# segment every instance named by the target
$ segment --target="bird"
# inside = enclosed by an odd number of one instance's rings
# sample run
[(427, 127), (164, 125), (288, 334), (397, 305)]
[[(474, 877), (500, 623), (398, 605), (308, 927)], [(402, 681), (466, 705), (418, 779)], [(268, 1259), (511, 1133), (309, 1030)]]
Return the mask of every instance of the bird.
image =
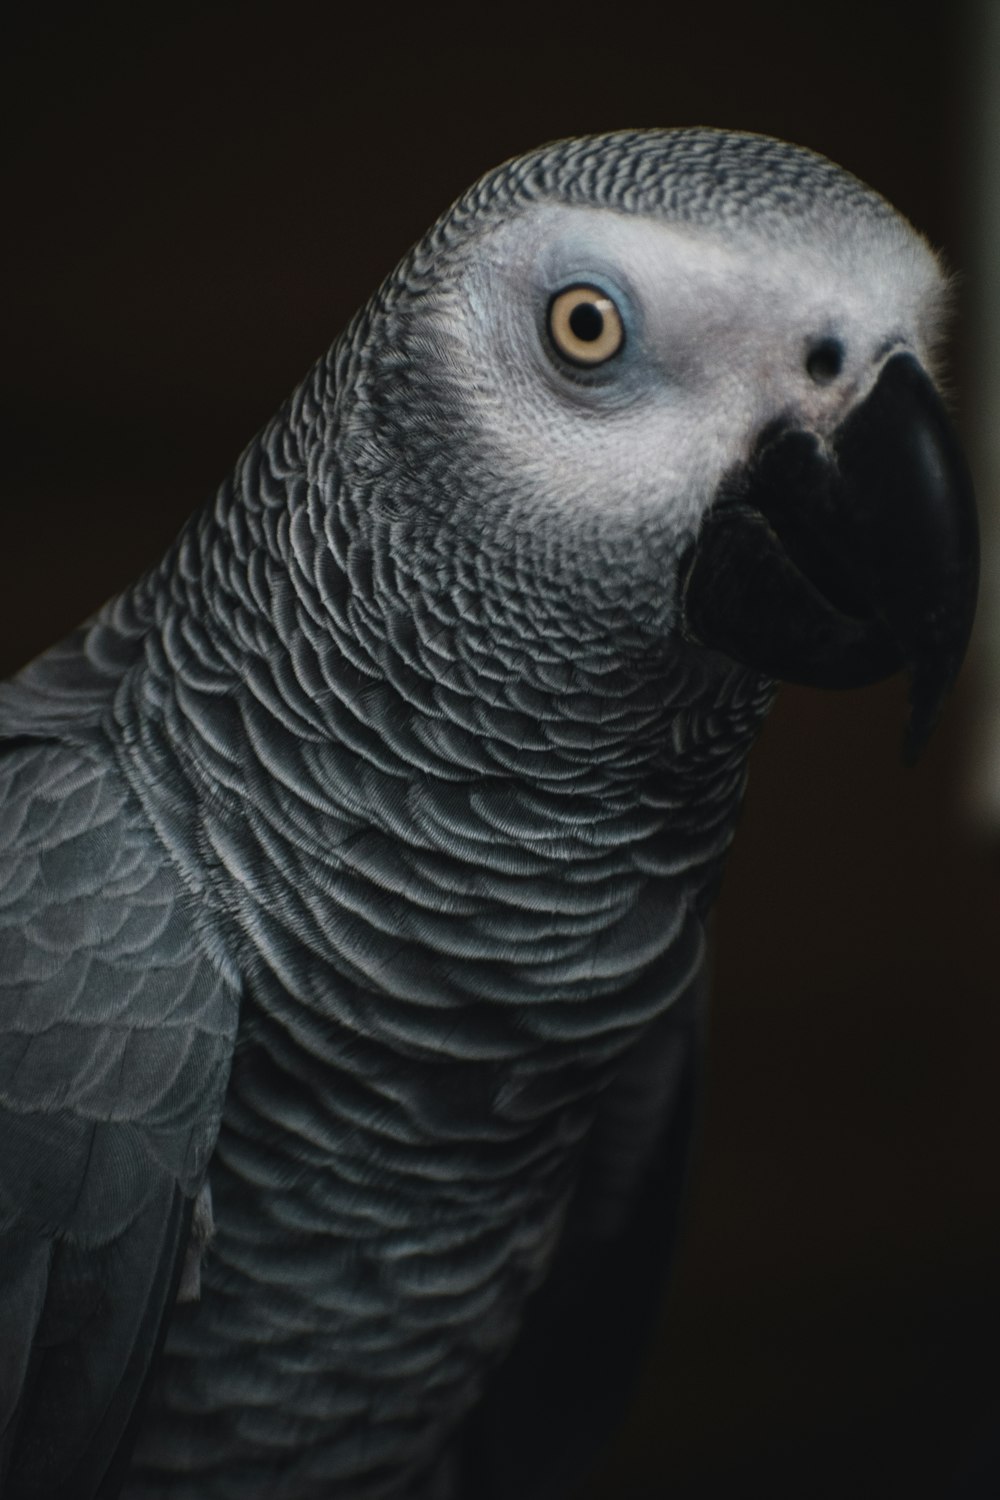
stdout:
[(907, 758), (919, 753), (959, 672), (975, 608), (978, 550), (973, 484), (938, 385), (950, 282), (927, 241), (875, 191), (815, 152), (752, 133), (688, 127), (610, 132), (551, 143), (492, 169), (450, 207), (390, 274), (153, 568), (0, 689), (0, 1487), (7, 1498), (464, 1500), (569, 1495), (619, 1417), (646, 1341), (682, 1211), (705, 1030), (707, 926), (742, 800), (750, 750), (782, 680), (840, 689), (908, 673)]

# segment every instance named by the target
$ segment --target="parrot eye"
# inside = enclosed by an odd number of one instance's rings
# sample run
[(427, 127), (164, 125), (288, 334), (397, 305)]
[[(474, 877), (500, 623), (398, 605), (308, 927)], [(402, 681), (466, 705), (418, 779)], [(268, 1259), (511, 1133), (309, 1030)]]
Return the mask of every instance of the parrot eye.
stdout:
[(548, 329), (552, 341), (559, 353), (577, 365), (596, 366), (610, 359), (622, 349), (625, 338), (621, 317), (613, 301), (598, 288), (586, 285), (575, 285), (558, 292), (551, 301), (548, 314)]

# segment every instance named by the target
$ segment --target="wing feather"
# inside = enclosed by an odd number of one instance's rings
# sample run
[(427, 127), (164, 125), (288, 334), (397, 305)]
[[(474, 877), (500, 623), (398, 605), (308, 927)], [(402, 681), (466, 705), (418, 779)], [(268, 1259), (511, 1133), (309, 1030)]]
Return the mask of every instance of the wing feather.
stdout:
[(238, 1011), (237, 995), (207, 959), (185, 891), (98, 736), (74, 745), (15, 722), (0, 744), (0, 1331), (0, 1486), (8, 1500), (108, 1496), (116, 1492), (127, 1436), (174, 1300), (186, 1244), (192, 1203), (204, 1179), (221, 1114)]

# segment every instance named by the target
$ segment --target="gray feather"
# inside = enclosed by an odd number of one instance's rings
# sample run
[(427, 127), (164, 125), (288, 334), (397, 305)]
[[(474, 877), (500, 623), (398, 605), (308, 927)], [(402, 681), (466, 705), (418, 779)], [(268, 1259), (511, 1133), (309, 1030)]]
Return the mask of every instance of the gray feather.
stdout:
[[(628, 1330), (612, 1367), (626, 1380), (673, 1233), (690, 1129), (707, 919), (743, 792), (747, 755), (774, 693), (763, 674), (686, 639), (679, 622), (678, 566), (718, 488), (792, 399), (775, 350), (795, 347), (820, 302), (855, 327), (894, 317), (925, 353), (934, 332), (941, 278), (926, 247), (880, 198), (826, 161), (763, 138), (688, 131), (617, 134), (548, 147), (490, 173), (446, 213), (375, 295), (149, 575), (1, 692), (0, 991), (0, 1209), (13, 1271), (0, 1313), (17, 1357), (2, 1394), (12, 1495), (78, 1474), (79, 1495), (93, 1491), (121, 1433), (137, 1431), (129, 1500), (333, 1496), (380, 1500), (481, 1493), (523, 1493), (527, 1460), (556, 1487), (576, 1474), (571, 1400), (547, 1433), (518, 1406), (517, 1355), (586, 1400), (551, 1329), (569, 1330), (587, 1307), (610, 1340), (619, 1307)], [(674, 268), (628, 336), (643, 357), (603, 406), (599, 381), (569, 380), (539, 340), (547, 275), (621, 263), (640, 302), (655, 247)], [(95, 1406), (75, 1400), (37, 1351), (54, 1346), (85, 1362)], [(49, 1477), (36, 1443), (63, 1402), (69, 1431)], [(795, 387), (811, 419), (834, 421), (833, 396)], [(165, 1335), (142, 1421), (131, 1403)], [(642, 1260), (627, 1310), (613, 1289)]]

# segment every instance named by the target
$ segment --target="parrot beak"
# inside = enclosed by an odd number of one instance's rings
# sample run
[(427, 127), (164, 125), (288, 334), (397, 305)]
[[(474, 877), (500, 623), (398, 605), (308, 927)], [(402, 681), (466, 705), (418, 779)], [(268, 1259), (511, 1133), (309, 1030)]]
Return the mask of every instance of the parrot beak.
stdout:
[(859, 687), (905, 668), (910, 675), (910, 715), (903, 754), (912, 764), (929, 735), (962, 662), (974, 617), (978, 578), (978, 530), (971, 476), (942, 402), (926, 372), (910, 354), (889, 358), (870, 394), (848, 415), (825, 446), (814, 433), (782, 427), (765, 430), (747, 467), (723, 486), (681, 568), (684, 627), (689, 639), (718, 650), (777, 679), (821, 687)]

